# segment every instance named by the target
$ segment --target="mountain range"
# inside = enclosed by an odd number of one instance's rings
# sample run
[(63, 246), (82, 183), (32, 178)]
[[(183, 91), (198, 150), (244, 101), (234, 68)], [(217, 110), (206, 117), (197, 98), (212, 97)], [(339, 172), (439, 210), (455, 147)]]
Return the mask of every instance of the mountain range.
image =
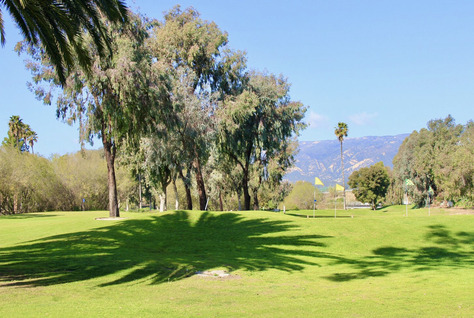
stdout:
[[(291, 182), (300, 181), (308, 181), (313, 183), (315, 177), (319, 177), (325, 186), (332, 186), (337, 183), (342, 184), (340, 142), (335, 138), (334, 140), (312, 141), (299, 141), (299, 151), (295, 157), (296, 161), (294, 165), (285, 176), (285, 179)], [(393, 167), (392, 161), (404, 139), (410, 134), (401, 134), (393, 136), (372, 136), (357, 138), (348, 138), (343, 141), (344, 167), (344, 171), (346, 182), (351, 173), (363, 167), (369, 166), (381, 161), (383, 162), (385, 166)]]

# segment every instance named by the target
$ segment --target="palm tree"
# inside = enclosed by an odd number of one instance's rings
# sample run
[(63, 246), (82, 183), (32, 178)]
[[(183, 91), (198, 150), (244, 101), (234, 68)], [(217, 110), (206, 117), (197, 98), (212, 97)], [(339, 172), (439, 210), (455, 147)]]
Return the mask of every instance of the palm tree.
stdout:
[(127, 8), (122, 0), (65, 0), (61, 1), (47, 0), (0, 0), (0, 42), (3, 46), (5, 42), (5, 36), (1, 8), (5, 7), (21, 31), (27, 43), (35, 47), (41, 44), (56, 70), (57, 75), (61, 83), (65, 84), (66, 70), (71, 67), (77, 62), (86, 71), (90, 70), (91, 64), (91, 58), (83, 43), (81, 35), (84, 28), (90, 34), (101, 56), (105, 56), (106, 50), (111, 51), (105, 32), (106, 27), (100, 17), (105, 16), (109, 21), (122, 23), (127, 21)]
[(27, 127), (25, 130), (24, 134), (25, 144), (29, 145), (31, 148), (32, 154), (34, 154), (34, 148), (33, 150), (34, 142), (35, 144), (38, 140), (38, 137), (36, 133), (30, 129), (29, 125), (27, 125)]
[(340, 142), (341, 154), (341, 161), (342, 179), (343, 191), (344, 207), (344, 211), (346, 208), (345, 185), (344, 167), (343, 156), (343, 143), (344, 137), (348, 137), (348, 128), (347, 124), (343, 122), (339, 122), (337, 127), (335, 127), (335, 134)]
[(22, 136), (22, 133), (24, 129), (24, 124), (18, 115), (14, 115), (10, 117), (9, 126), (9, 130), (8, 134), (12, 139), (13, 137), (13, 144), (15, 148), (18, 147), (18, 150), (21, 151), (21, 147), (20, 140)]

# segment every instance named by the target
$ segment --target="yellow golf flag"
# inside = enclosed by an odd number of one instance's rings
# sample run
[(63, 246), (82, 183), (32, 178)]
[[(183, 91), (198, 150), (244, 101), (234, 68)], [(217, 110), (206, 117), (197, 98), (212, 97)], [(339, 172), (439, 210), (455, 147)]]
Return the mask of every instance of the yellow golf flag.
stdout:
[(343, 191), (344, 190), (343, 186), (342, 186), (338, 184), (336, 184), (335, 189), (336, 187), (336, 191)]
[(323, 182), (317, 177), (315, 177), (315, 185), (319, 185), (324, 186)]

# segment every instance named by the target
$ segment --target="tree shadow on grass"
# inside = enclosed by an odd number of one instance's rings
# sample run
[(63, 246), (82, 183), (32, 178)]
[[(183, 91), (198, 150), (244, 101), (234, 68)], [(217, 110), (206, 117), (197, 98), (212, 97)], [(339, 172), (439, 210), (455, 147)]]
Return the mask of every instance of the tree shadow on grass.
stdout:
[(352, 216), (345, 216), (343, 215), (335, 217), (334, 215), (315, 215), (315, 216), (307, 214), (289, 213), (287, 211), (286, 215), (292, 216), (300, 218), (307, 218), (311, 219), (316, 218), (328, 218), (332, 219), (337, 218), (352, 218)]
[(301, 270), (310, 265), (319, 265), (315, 262), (318, 257), (331, 257), (310, 247), (324, 247), (320, 240), (329, 237), (316, 235), (291, 235), (285, 234), (296, 227), (289, 222), (265, 219), (249, 219), (237, 214), (229, 213), (216, 214), (204, 213), (193, 223), (190, 212), (179, 211), (175, 213), (143, 220), (125, 220), (103, 228), (48, 237), (12, 247), (0, 249), (0, 286), (43, 286), (87, 280), (111, 275), (109, 280), (100, 286), (104, 286), (139, 281), (155, 284), (172, 280), (182, 279), (199, 271), (220, 267), (224, 267), (230, 271), (241, 269), (256, 271), (275, 269), (288, 272)]
[(388, 246), (377, 248), (372, 251), (373, 255), (356, 260), (352, 260), (341, 258), (336, 261), (336, 264), (351, 264), (356, 271), (348, 273), (336, 273), (326, 277), (328, 280), (340, 282), (349, 281), (356, 279), (363, 279), (371, 277), (384, 276), (405, 269), (410, 269), (416, 271), (430, 270), (443, 266), (453, 268), (460, 268), (469, 267), (474, 268), (474, 232), (461, 232), (453, 233), (443, 225), (433, 225), (428, 227), (428, 231), (425, 235), (426, 242), (430, 243), (431, 246), (416, 248), (408, 248)]
[(14, 220), (21, 219), (39, 218), (58, 217), (58, 215), (52, 214), (32, 213), (21, 213), (19, 214), (9, 214), (1, 215), (0, 213), (0, 220), (1, 220), (16, 219)]

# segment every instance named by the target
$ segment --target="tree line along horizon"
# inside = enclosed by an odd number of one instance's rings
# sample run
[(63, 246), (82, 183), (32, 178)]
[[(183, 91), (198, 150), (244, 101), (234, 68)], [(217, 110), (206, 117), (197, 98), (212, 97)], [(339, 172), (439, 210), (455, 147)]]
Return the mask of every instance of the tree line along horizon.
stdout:
[[(405, 139), (393, 161), (394, 169), (384, 166), (382, 162), (355, 171), (349, 176), (347, 184), (352, 189), (346, 203), (353, 204), (357, 201), (369, 204), (374, 211), (379, 205), (403, 204), (406, 193), (417, 208), (430, 204), (439, 205), (451, 201), (460, 207), (472, 207), (474, 202), (472, 192), (474, 124), (470, 121), (464, 125), (456, 125), (453, 118), (449, 116), (443, 120), (433, 120), (428, 123), (428, 127), (414, 132)], [(29, 153), (22, 138), (13, 136), (11, 127), (0, 149), (0, 214), (56, 210), (104, 210), (108, 205), (107, 172), (103, 150), (83, 150), (73, 154), (55, 155), (48, 159)], [(317, 209), (332, 209), (336, 204), (340, 210), (345, 208), (346, 198), (339, 195), (335, 187), (326, 187), (324, 193), (309, 182), (299, 181), (293, 183), (283, 180), (275, 189), (259, 188), (258, 199), (263, 209), (274, 209), (301, 210), (313, 208), (313, 199), (317, 199)], [(119, 164), (117, 171), (118, 201), (122, 210), (139, 210), (155, 208), (156, 193), (142, 176), (134, 175), (127, 164)], [(242, 210), (241, 198), (230, 183), (226, 184), (215, 182), (217, 172), (210, 167), (205, 166), (203, 175), (208, 193), (207, 210)], [(176, 210), (188, 206), (186, 190), (182, 178), (176, 178), (167, 186), (166, 193), (170, 199), (163, 201), (160, 210)], [(191, 188), (191, 208), (199, 209), (199, 197), (193, 181)], [(420, 178), (423, 173), (432, 173), (431, 178)], [(411, 187), (404, 184), (407, 179), (412, 181)], [(425, 154), (430, 153), (439, 155), (432, 157)], [(420, 166), (425, 167), (423, 171), (418, 170)]]
[[(57, 104), (57, 118), (70, 124), (78, 122), (81, 143), (91, 142), (95, 136), (101, 140), (107, 169), (106, 194), (92, 185), (95, 192), (87, 195), (83, 185), (69, 185), (62, 179), (72, 179), (64, 173), (79, 160), (54, 158), (50, 161), (26, 153), (37, 142), (18, 137), (27, 130), (25, 125), (11, 125), (6, 143), (17, 147), (2, 146), (2, 188), (0, 192), (0, 213), (55, 209), (53, 199), (40, 198), (42, 172), (46, 174), (54, 184), (46, 190), (60, 189), (70, 192), (70, 201), (61, 207), (84, 208), (96, 199), (105, 195), (110, 217), (119, 217), (119, 203), (129, 202), (133, 195), (125, 199), (116, 175), (121, 168), (127, 172), (129, 183), (144, 189), (144, 193), (160, 202), (160, 210), (165, 209), (168, 188), (171, 184), (176, 191), (178, 179), (184, 190), (184, 206), (188, 209), (198, 206), (202, 211), (213, 205), (222, 211), (226, 197), (237, 196), (238, 205), (243, 198), (243, 209), (277, 206), (289, 192), (291, 185), (282, 181), (284, 174), (293, 163), (299, 132), (306, 127), (303, 120), (307, 107), (300, 102), (292, 101), (289, 94), (290, 84), (284, 76), (247, 69), (246, 53), (229, 47), (228, 36), (214, 22), (202, 20), (196, 9), (177, 6), (164, 14), (162, 21), (129, 12), (120, 0), (91, 1), (96, 10), (75, 12), (78, 7), (67, 8), (69, 15), (57, 17), (45, 11), (47, 18), (65, 20), (49, 26), (47, 19), (21, 27), (26, 39), (16, 45), (16, 51), (27, 56), (26, 66), (33, 75), (28, 87), (44, 104)], [(461, 169), (456, 181), (444, 183), (446, 174), (433, 163), (431, 170), (418, 174), (420, 166), (412, 166), (407, 154), (404, 162), (408, 167), (399, 171), (413, 179), (420, 195), (428, 185), (437, 195), (455, 196), (472, 203), (472, 173)], [(335, 132), (341, 144), (341, 164), (343, 168), (342, 145), (348, 126), (340, 122)], [(460, 138), (473, 129), (471, 121), (458, 132), (459, 142), (472, 142), (470, 137)], [(68, 25), (77, 14), (85, 15), (74, 28), (68, 30)], [(66, 36), (52, 47), (51, 41), (58, 32)], [(449, 148), (453, 139), (434, 145)], [(104, 200), (98, 199), (97, 207), (103, 207)], [(459, 160), (451, 158), (450, 164), (457, 165)], [(11, 151), (16, 151), (24, 157), (16, 157)], [(46, 29), (40, 32), (35, 29), (44, 25)], [(21, 162), (9, 162), (9, 156)], [(3, 26), (0, 26), (3, 44)], [(409, 147), (418, 147), (415, 141)], [(460, 189), (456, 192), (451, 184)], [(32, 171), (38, 166), (41, 171)]]

